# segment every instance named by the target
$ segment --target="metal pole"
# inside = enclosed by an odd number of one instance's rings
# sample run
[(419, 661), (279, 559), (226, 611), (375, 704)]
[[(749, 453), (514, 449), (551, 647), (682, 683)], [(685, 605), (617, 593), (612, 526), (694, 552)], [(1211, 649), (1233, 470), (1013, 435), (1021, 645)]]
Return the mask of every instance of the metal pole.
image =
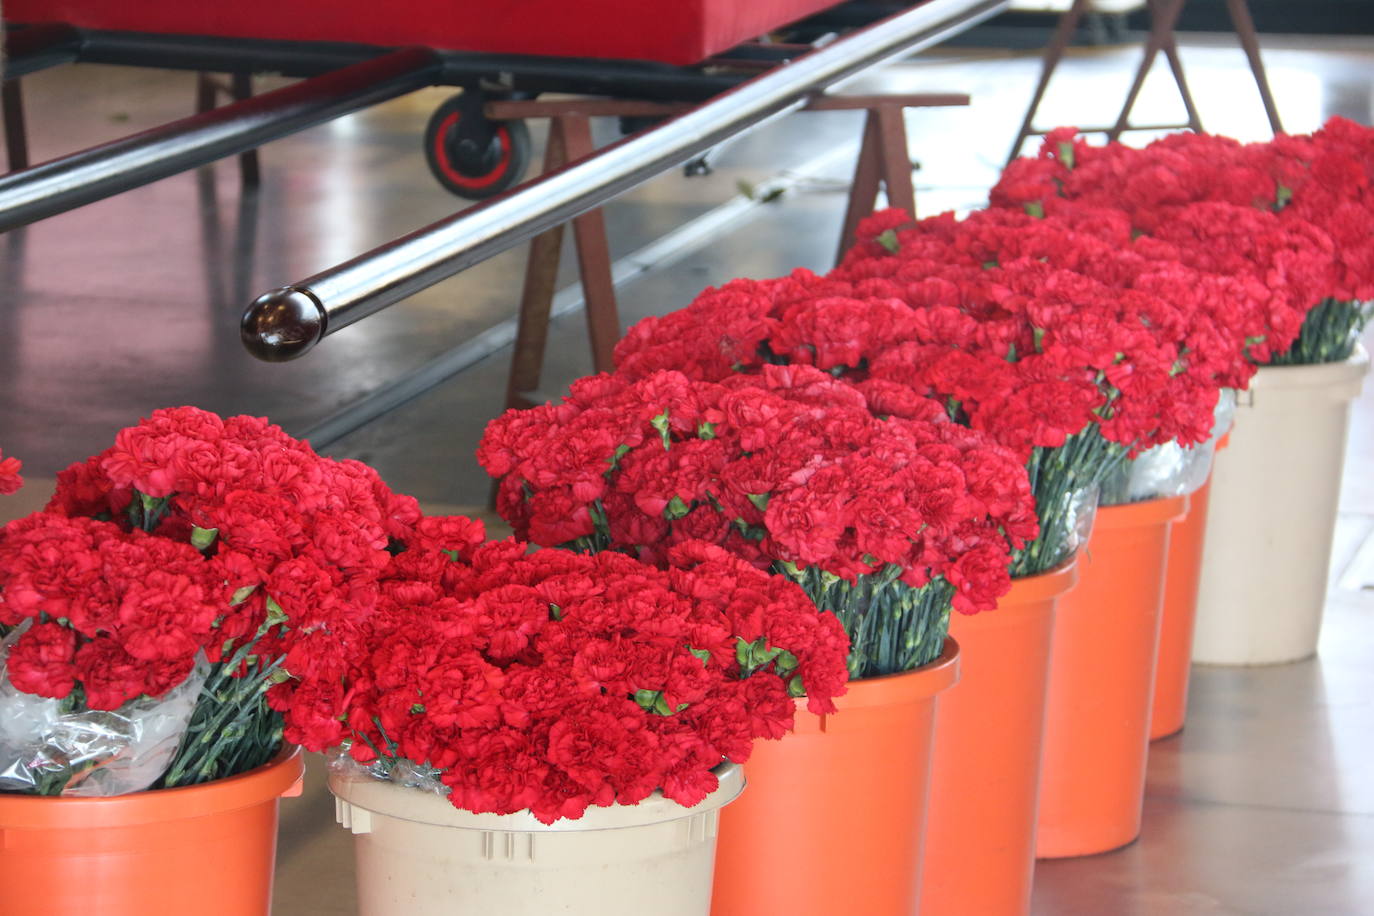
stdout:
[(459, 214), (419, 230), (298, 283), (262, 295), (249, 306), (242, 319), (241, 334), (246, 348), (261, 360), (282, 361), (301, 356), (326, 336), (598, 205), (736, 134), (804, 104), (807, 96), (898, 55), (928, 47), (998, 12), (1007, 0), (932, 0), (893, 16), (759, 76), (686, 113)]
[(433, 84), (441, 68), (436, 54), (426, 48), (400, 50), (258, 96), (0, 177), (0, 231), (11, 229), (259, 146), (274, 139)]
[[(544, 57), (435, 49), (442, 64), (442, 74), (435, 82), (444, 85), (487, 85), (505, 91), (559, 92), (679, 101), (702, 101), (742, 83), (743, 76), (643, 61)], [(377, 57), (391, 49), (372, 45), (136, 33), (81, 29), (79, 59), (83, 62), (201, 71), (273, 73), (295, 77), (311, 77)]]
[(4, 79), (13, 79), (51, 67), (78, 60), (84, 37), (77, 29), (65, 24), (45, 24), (24, 27), (10, 32), (4, 36)]
[(241, 72), (270, 73), (291, 77), (314, 77), (381, 56), (394, 48), (348, 43), (273, 40), (190, 35), (154, 34), (84, 29), (80, 58), (81, 62), (208, 72)]

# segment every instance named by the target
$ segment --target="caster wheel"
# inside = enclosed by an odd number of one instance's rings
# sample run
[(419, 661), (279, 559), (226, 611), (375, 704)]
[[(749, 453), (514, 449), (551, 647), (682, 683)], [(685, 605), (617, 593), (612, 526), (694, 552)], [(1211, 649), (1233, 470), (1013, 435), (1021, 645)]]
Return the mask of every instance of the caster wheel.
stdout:
[(481, 115), (480, 101), (460, 94), (441, 104), (432, 115), (426, 130), (424, 145), (428, 164), (439, 183), (452, 193), (465, 199), (478, 200), (500, 194), (519, 182), (527, 169), (531, 154), (531, 142), (528, 129), (523, 121), (491, 122)]

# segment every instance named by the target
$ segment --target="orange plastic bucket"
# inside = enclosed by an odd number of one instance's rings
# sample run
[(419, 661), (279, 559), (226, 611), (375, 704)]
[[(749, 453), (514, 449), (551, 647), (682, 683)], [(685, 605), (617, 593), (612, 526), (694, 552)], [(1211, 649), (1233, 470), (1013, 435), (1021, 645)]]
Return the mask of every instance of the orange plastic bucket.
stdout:
[(1080, 584), (1060, 601), (1054, 634), (1036, 839), (1037, 856), (1047, 858), (1086, 855), (1115, 849), (1136, 839), (1140, 829), (1156, 655), (1171, 523), (1186, 511), (1188, 496), (1177, 497), (1099, 509), (1091, 537), (1079, 560)]
[(1171, 529), (1152, 712), (1150, 738), (1154, 740), (1178, 733), (1184, 728), (1199, 584), (1202, 565), (1210, 481), (1191, 494), (1187, 514), (1173, 525)]
[(814, 716), (799, 705), (795, 732), (778, 741), (758, 741), (745, 767), (747, 787), (738, 800), (721, 810), (712, 916), (746, 916), (763, 913), (817, 914), (863, 913), (867, 916), (910, 916), (917, 904), (937, 696), (958, 679), (959, 647), (951, 638), (939, 659), (915, 671), (852, 682), (835, 716)]
[(1012, 916), (1029, 912), (1035, 853), (1036, 809), (1049, 668), (1056, 603), (1078, 580), (1073, 561), (1045, 574), (1016, 580), (994, 610), (973, 615), (952, 614), (950, 631), (960, 645), (961, 679), (941, 697), (937, 722), (919, 913), (923, 916), (966, 916), (973, 913)]
[(21, 916), (42, 913), (136, 916), (159, 913), (193, 913), (199, 916), (251, 916), (270, 913), (279, 798), (300, 794), (303, 765), (300, 749), (287, 748), (271, 763), (238, 776), (201, 785), (104, 798), (68, 798), (0, 794), (0, 915)]

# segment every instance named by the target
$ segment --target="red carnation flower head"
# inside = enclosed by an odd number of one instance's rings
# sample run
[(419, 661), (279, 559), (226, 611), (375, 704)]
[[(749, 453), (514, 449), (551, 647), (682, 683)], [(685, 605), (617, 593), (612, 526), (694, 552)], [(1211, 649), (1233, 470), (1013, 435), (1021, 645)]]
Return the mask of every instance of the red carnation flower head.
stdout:
[(2, 451), (0, 451), (0, 495), (7, 495), (16, 492), (22, 485), (22, 479), (20, 475), (22, 464), (19, 459), (12, 457), (5, 457)]

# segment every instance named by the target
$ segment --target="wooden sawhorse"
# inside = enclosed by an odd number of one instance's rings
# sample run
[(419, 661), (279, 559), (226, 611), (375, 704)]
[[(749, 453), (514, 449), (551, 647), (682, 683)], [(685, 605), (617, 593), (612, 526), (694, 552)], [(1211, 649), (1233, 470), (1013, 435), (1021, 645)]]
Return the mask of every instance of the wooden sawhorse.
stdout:
[[(1082, 128), (1084, 133), (1106, 133), (1110, 141), (1115, 141), (1126, 131), (1187, 128), (1199, 133), (1204, 130), (1184, 75), (1175, 37), (1176, 26), (1186, 0), (1148, 0), (1151, 24), (1142, 59), (1118, 119), (1112, 127)], [(1157, 56), (1161, 51), (1165, 54), (1185, 108), (1187, 121), (1179, 124), (1135, 125), (1130, 122), (1130, 116), (1148, 74)], [(1072, 6), (1062, 15), (1043, 56), (1041, 74), (1031, 103), (1010, 152), (1008, 163), (1018, 157), (1026, 138), (1046, 133), (1033, 127), (1034, 120), (1051, 78), (1062, 59), (1080, 21), (1089, 10), (1091, 0), (1073, 0)], [(1225, 0), (1236, 33), (1245, 52), (1272, 129), (1276, 135), (1282, 128), (1260, 54), (1256, 31), (1246, 0)]]
[[(888, 204), (915, 213), (915, 197), (904, 120), (906, 108), (969, 105), (966, 94), (896, 94), (859, 96), (815, 96), (803, 109), (809, 111), (862, 110), (866, 112), (864, 133), (839, 242), (837, 261), (852, 244), (857, 223), (874, 211), (880, 188), (885, 188)], [(506, 398), (507, 408), (534, 406), (530, 395), (539, 388), (565, 227), (560, 224), (531, 240)], [(591, 117), (659, 118), (673, 116), (691, 107), (679, 104), (598, 99), (497, 101), (486, 104), (485, 115), (494, 121), (549, 117), (550, 129), (543, 166), (546, 173), (593, 153), (590, 125)], [(571, 219), (585, 304), (594, 367), (598, 372), (613, 370), (613, 351), (621, 333), (604, 218), (599, 207)]]

